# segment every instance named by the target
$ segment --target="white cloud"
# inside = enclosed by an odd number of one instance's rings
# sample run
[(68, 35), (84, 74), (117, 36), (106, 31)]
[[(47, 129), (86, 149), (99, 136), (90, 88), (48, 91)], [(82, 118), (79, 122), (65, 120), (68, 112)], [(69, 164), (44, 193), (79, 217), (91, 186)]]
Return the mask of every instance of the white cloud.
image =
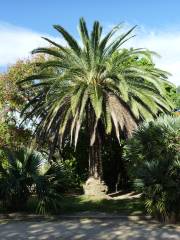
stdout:
[(180, 85), (180, 30), (171, 30), (157, 31), (159, 30), (153, 31), (149, 31), (139, 30), (141, 31), (137, 31), (137, 36), (131, 40), (130, 41), (130, 45), (135, 47), (139, 47), (146, 48), (153, 51), (157, 52), (161, 57), (159, 58), (154, 58), (154, 60), (158, 67), (171, 73), (172, 75), (169, 80), (173, 82), (174, 84), (179, 85)]
[[(169, 79), (177, 85), (180, 85), (180, 30), (174, 30), (176, 29), (160, 31), (159, 30), (153, 31), (149, 31), (142, 28), (136, 31), (137, 36), (131, 40), (128, 45), (135, 47), (144, 47), (149, 49), (155, 51), (161, 55), (161, 58), (156, 58), (155, 61), (158, 67), (170, 72), (173, 76)], [(52, 36), (48, 36), (48, 34), (40, 33), (31, 30), (0, 22), (0, 68), (4, 67), (15, 62), (19, 59), (28, 57), (33, 49), (42, 46), (46, 46), (47, 43), (40, 36), (45, 36), (50, 38), (58, 42), (62, 42), (63, 39)]]
[(51, 36), (47, 35), (49, 34), (40, 33), (23, 28), (12, 25), (5, 23), (0, 23), (0, 66), (1, 68), (5, 67), (9, 64), (13, 64), (14, 63), (19, 59), (25, 58), (29, 56), (32, 50), (38, 47), (45, 46), (47, 45), (47, 42), (41, 38), (42, 36), (50, 38), (57, 41), (58, 43), (62, 39)]

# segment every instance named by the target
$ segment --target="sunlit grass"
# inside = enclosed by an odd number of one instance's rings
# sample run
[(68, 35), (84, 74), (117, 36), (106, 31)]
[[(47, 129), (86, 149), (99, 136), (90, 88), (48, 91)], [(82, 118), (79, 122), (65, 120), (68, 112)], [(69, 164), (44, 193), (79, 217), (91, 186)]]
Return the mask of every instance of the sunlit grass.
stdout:
[(144, 209), (143, 204), (140, 199), (104, 199), (96, 197), (91, 197), (83, 195), (79, 195), (81, 196), (64, 196), (60, 205), (61, 207), (60, 212), (63, 213), (81, 212), (88, 211), (92, 212), (95, 211), (111, 213), (124, 214), (142, 214), (144, 213)]

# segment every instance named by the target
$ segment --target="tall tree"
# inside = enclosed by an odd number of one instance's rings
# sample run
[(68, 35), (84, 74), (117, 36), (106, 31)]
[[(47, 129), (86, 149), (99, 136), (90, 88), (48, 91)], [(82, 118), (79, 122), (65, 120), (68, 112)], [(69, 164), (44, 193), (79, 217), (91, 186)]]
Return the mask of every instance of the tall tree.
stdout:
[[(66, 47), (49, 39), (45, 38), (52, 46), (48, 48), (39, 48), (33, 51), (33, 53), (44, 53), (48, 56), (54, 56), (49, 60), (40, 64), (42, 69), (53, 68), (53, 74), (44, 74), (32, 75), (20, 83), (32, 82), (30, 87), (38, 88), (38, 94), (28, 104), (23, 111), (24, 117), (36, 116), (39, 120), (39, 124), (36, 130), (37, 136), (42, 139), (49, 138), (52, 142), (50, 149), (50, 158), (56, 146), (62, 147), (67, 135), (70, 136), (72, 144), (76, 147), (80, 130), (83, 127), (87, 133), (89, 145), (89, 176), (101, 181), (103, 177), (101, 154), (102, 139), (104, 134), (110, 134), (113, 128), (119, 141), (122, 133), (128, 138), (136, 127), (139, 121), (156, 117), (161, 112), (167, 112), (171, 110), (171, 103), (165, 95), (164, 82), (167, 82), (168, 73), (153, 66), (151, 58), (152, 52), (142, 49), (133, 49), (125, 50), (121, 46), (132, 37), (132, 33), (135, 27), (131, 28), (128, 32), (120, 34), (121, 25), (115, 26), (106, 36), (102, 35), (102, 27), (98, 21), (95, 21), (91, 32), (89, 32), (84, 19), (80, 19), (79, 27), (81, 43), (77, 42), (64, 28), (58, 25), (53, 26), (61, 35), (67, 43)], [(141, 60), (142, 58), (147, 60), (150, 64), (139, 64), (132, 58)]]
[(30, 98), (33, 96), (34, 92), (32, 89), (27, 89), (27, 91), (23, 91), (17, 84), (17, 82), (26, 77), (32, 74), (39, 72), (38, 68), (35, 64), (36, 61), (40, 62), (40, 56), (34, 58), (23, 60), (19, 60), (14, 64), (9, 66), (6, 72), (0, 74), (0, 148), (3, 148), (3, 146), (7, 146), (12, 149), (20, 146), (21, 145), (27, 145), (30, 139), (31, 131), (25, 130), (23, 126), (20, 126), (20, 120), (19, 116), (21, 111)]
[(45, 58), (44, 54), (40, 54), (30, 58), (22, 60), (18, 60), (15, 64), (9, 66), (6, 72), (0, 74), (0, 148), (4, 146), (8, 147), (12, 149), (21, 146), (28, 145), (31, 140), (31, 128), (34, 122), (30, 121), (22, 124), (22, 119), (20, 118), (20, 114), (25, 105), (36, 95), (36, 89), (27, 87), (29, 83), (25, 84), (25, 88), (21, 88), (17, 83), (23, 78), (25, 78), (33, 74), (37, 74), (41, 70), (38, 66), (37, 62), (44, 62)]

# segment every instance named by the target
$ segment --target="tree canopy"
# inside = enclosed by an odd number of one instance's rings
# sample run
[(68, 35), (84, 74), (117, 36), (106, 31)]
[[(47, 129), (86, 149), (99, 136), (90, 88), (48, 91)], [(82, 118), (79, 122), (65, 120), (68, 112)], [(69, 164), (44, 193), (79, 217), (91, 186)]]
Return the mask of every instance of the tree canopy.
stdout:
[[(77, 42), (64, 28), (58, 25), (53, 26), (59, 32), (66, 42), (66, 47), (49, 39), (45, 38), (52, 46), (48, 48), (39, 48), (33, 51), (34, 54), (39, 53), (43, 53), (54, 58), (40, 64), (41, 69), (48, 69), (50, 66), (54, 72), (50, 74), (35, 74), (25, 79), (23, 83), (30, 82), (33, 88), (38, 88), (37, 94), (28, 104), (24, 109), (23, 113), (28, 116), (36, 115), (41, 120), (37, 128), (38, 137), (42, 138), (49, 137), (54, 144), (62, 145), (64, 137), (68, 134), (76, 147), (80, 129), (83, 127), (87, 128), (90, 135), (90, 145), (94, 144), (99, 126), (108, 134), (114, 129), (119, 140), (121, 132), (125, 132), (128, 137), (139, 121), (156, 117), (161, 112), (167, 112), (171, 110), (172, 104), (166, 94), (164, 83), (171, 85), (167, 80), (168, 73), (155, 67), (152, 63), (151, 57), (153, 53), (144, 49), (132, 49), (125, 50), (122, 45), (131, 38), (134, 27), (125, 33), (119, 34), (120, 25), (113, 28), (105, 37), (102, 33), (102, 27), (99, 22), (95, 21), (91, 32), (88, 31), (84, 19), (80, 19), (79, 27), (81, 43)], [(146, 59), (151, 64), (137, 64), (142, 58)]]

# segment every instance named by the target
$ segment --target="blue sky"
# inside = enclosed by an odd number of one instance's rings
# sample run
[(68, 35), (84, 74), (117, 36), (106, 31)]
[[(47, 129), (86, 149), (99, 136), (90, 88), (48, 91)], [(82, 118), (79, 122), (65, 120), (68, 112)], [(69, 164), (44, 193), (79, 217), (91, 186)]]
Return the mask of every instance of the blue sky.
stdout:
[(133, 24), (141, 24), (151, 28), (160, 28), (170, 26), (171, 24), (176, 25), (180, 25), (180, 0), (122, 0), (68, 0), (33, 0), (29, 1), (23, 0), (5, 0), (1, 2), (1, 11), (0, 20), (24, 27), (32, 29), (36, 31), (52, 33), (51, 25), (60, 23), (71, 31), (75, 31), (74, 27), (81, 16), (85, 17), (90, 23), (97, 19), (105, 24), (118, 23), (122, 21), (130, 22)]
[(99, 20), (103, 25), (107, 29), (120, 22), (125, 22), (130, 26), (135, 24), (139, 25), (137, 33), (137, 38), (131, 42), (132, 45), (146, 47), (159, 52), (162, 56), (161, 60), (156, 60), (159, 66), (173, 73), (172, 81), (177, 84), (180, 84), (180, 0), (149, 0), (151, 1), (143, 0), (94, 0), (68, 0), (33, 0), (29, 1), (21, 0), (2, 0), (0, 6), (1, 11), (0, 18), (0, 70), (5, 69), (8, 64), (12, 64), (19, 58), (27, 57), (31, 50), (36, 47), (44, 44), (40, 38), (43, 35), (57, 39), (58, 35), (52, 28), (52, 24), (59, 24), (68, 29), (71, 33), (77, 37), (77, 27), (78, 19), (82, 16), (85, 18), (90, 26), (94, 20)]

